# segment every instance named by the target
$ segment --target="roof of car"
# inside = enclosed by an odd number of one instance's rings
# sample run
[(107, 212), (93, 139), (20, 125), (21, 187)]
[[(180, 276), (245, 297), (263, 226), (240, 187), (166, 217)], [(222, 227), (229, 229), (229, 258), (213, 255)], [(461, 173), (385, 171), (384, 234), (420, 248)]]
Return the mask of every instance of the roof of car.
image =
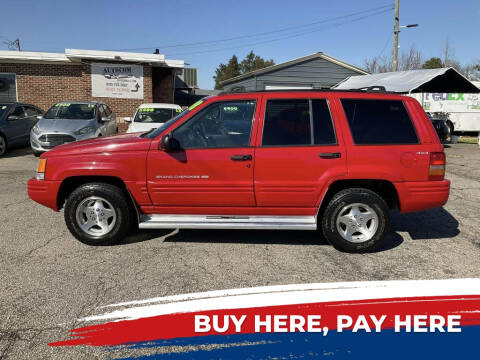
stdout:
[(86, 101), (81, 100), (64, 100), (57, 103), (63, 103), (80, 104), (105, 104), (102, 102), (97, 101), (93, 101), (85, 100)]
[(139, 108), (161, 108), (176, 109), (180, 108), (180, 106), (175, 104), (165, 103), (144, 103), (139, 106)]
[(26, 105), (28, 106), (39, 107), (32, 104), (23, 102), (13, 102), (9, 101), (1, 102), (0, 100), (0, 104), (5, 105)]

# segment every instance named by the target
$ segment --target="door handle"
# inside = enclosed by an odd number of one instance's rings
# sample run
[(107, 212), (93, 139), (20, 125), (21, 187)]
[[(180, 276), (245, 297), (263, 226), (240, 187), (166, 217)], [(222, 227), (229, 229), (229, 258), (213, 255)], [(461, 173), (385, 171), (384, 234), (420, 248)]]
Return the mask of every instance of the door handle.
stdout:
[(232, 155), (231, 158), (232, 161), (247, 161), (252, 160), (252, 155)]
[(318, 156), (321, 158), (326, 159), (330, 159), (341, 158), (341, 153), (337, 152), (333, 152), (335, 153), (320, 153)]

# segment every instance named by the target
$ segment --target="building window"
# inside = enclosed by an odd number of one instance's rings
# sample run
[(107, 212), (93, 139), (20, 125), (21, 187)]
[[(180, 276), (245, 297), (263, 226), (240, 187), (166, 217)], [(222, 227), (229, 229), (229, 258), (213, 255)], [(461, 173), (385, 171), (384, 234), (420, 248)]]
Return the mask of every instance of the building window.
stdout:
[(0, 102), (13, 102), (17, 101), (16, 77), (16, 75), (12, 73), (0, 73)]

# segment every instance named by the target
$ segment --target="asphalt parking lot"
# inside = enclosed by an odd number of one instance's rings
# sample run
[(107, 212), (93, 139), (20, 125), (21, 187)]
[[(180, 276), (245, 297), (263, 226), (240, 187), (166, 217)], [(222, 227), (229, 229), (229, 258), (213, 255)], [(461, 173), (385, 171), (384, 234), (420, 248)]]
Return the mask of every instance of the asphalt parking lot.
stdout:
[(61, 348), (47, 347), (48, 342), (65, 339), (69, 330), (80, 325), (75, 320), (98, 312), (99, 306), (115, 303), (183, 293), (264, 285), (322, 282), (403, 279), (430, 279), (480, 277), (480, 149), (474, 144), (452, 144), (447, 147), (447, 176), (452, 182), (450, 199), (444, 208), (403, 215), (394, 214), (392, 228), (387, 246), (372, 254), (347, 254), (339, 252), (325, 242), (314, 232), (240, 231), (203, 231), (196, 230), (143, 232), (129, 238), (122, 244), (110, 247), (91, 247), (81, 244), (72, 237), (65, 226), (62, 213), (56, 213), (31, 201), (26, 194), (26, 182), (33, 174), (38, 160), (26, 149), (13, 150), (0, 160), (0, 359), (105, 358), (111, 355), (102, 349), (89, 347)]

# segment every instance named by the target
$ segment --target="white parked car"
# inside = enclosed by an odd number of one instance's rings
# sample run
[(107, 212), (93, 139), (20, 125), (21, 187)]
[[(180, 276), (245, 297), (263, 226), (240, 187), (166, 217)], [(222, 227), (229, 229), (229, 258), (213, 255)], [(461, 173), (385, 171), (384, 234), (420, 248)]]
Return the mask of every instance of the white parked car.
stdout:
[(182, 111), (179, 105), (163, 103), (151, 103), (140, 105), (135, 114), (128, 128), (127, 133), (140, 132), (145, 132), (158, 127)]

